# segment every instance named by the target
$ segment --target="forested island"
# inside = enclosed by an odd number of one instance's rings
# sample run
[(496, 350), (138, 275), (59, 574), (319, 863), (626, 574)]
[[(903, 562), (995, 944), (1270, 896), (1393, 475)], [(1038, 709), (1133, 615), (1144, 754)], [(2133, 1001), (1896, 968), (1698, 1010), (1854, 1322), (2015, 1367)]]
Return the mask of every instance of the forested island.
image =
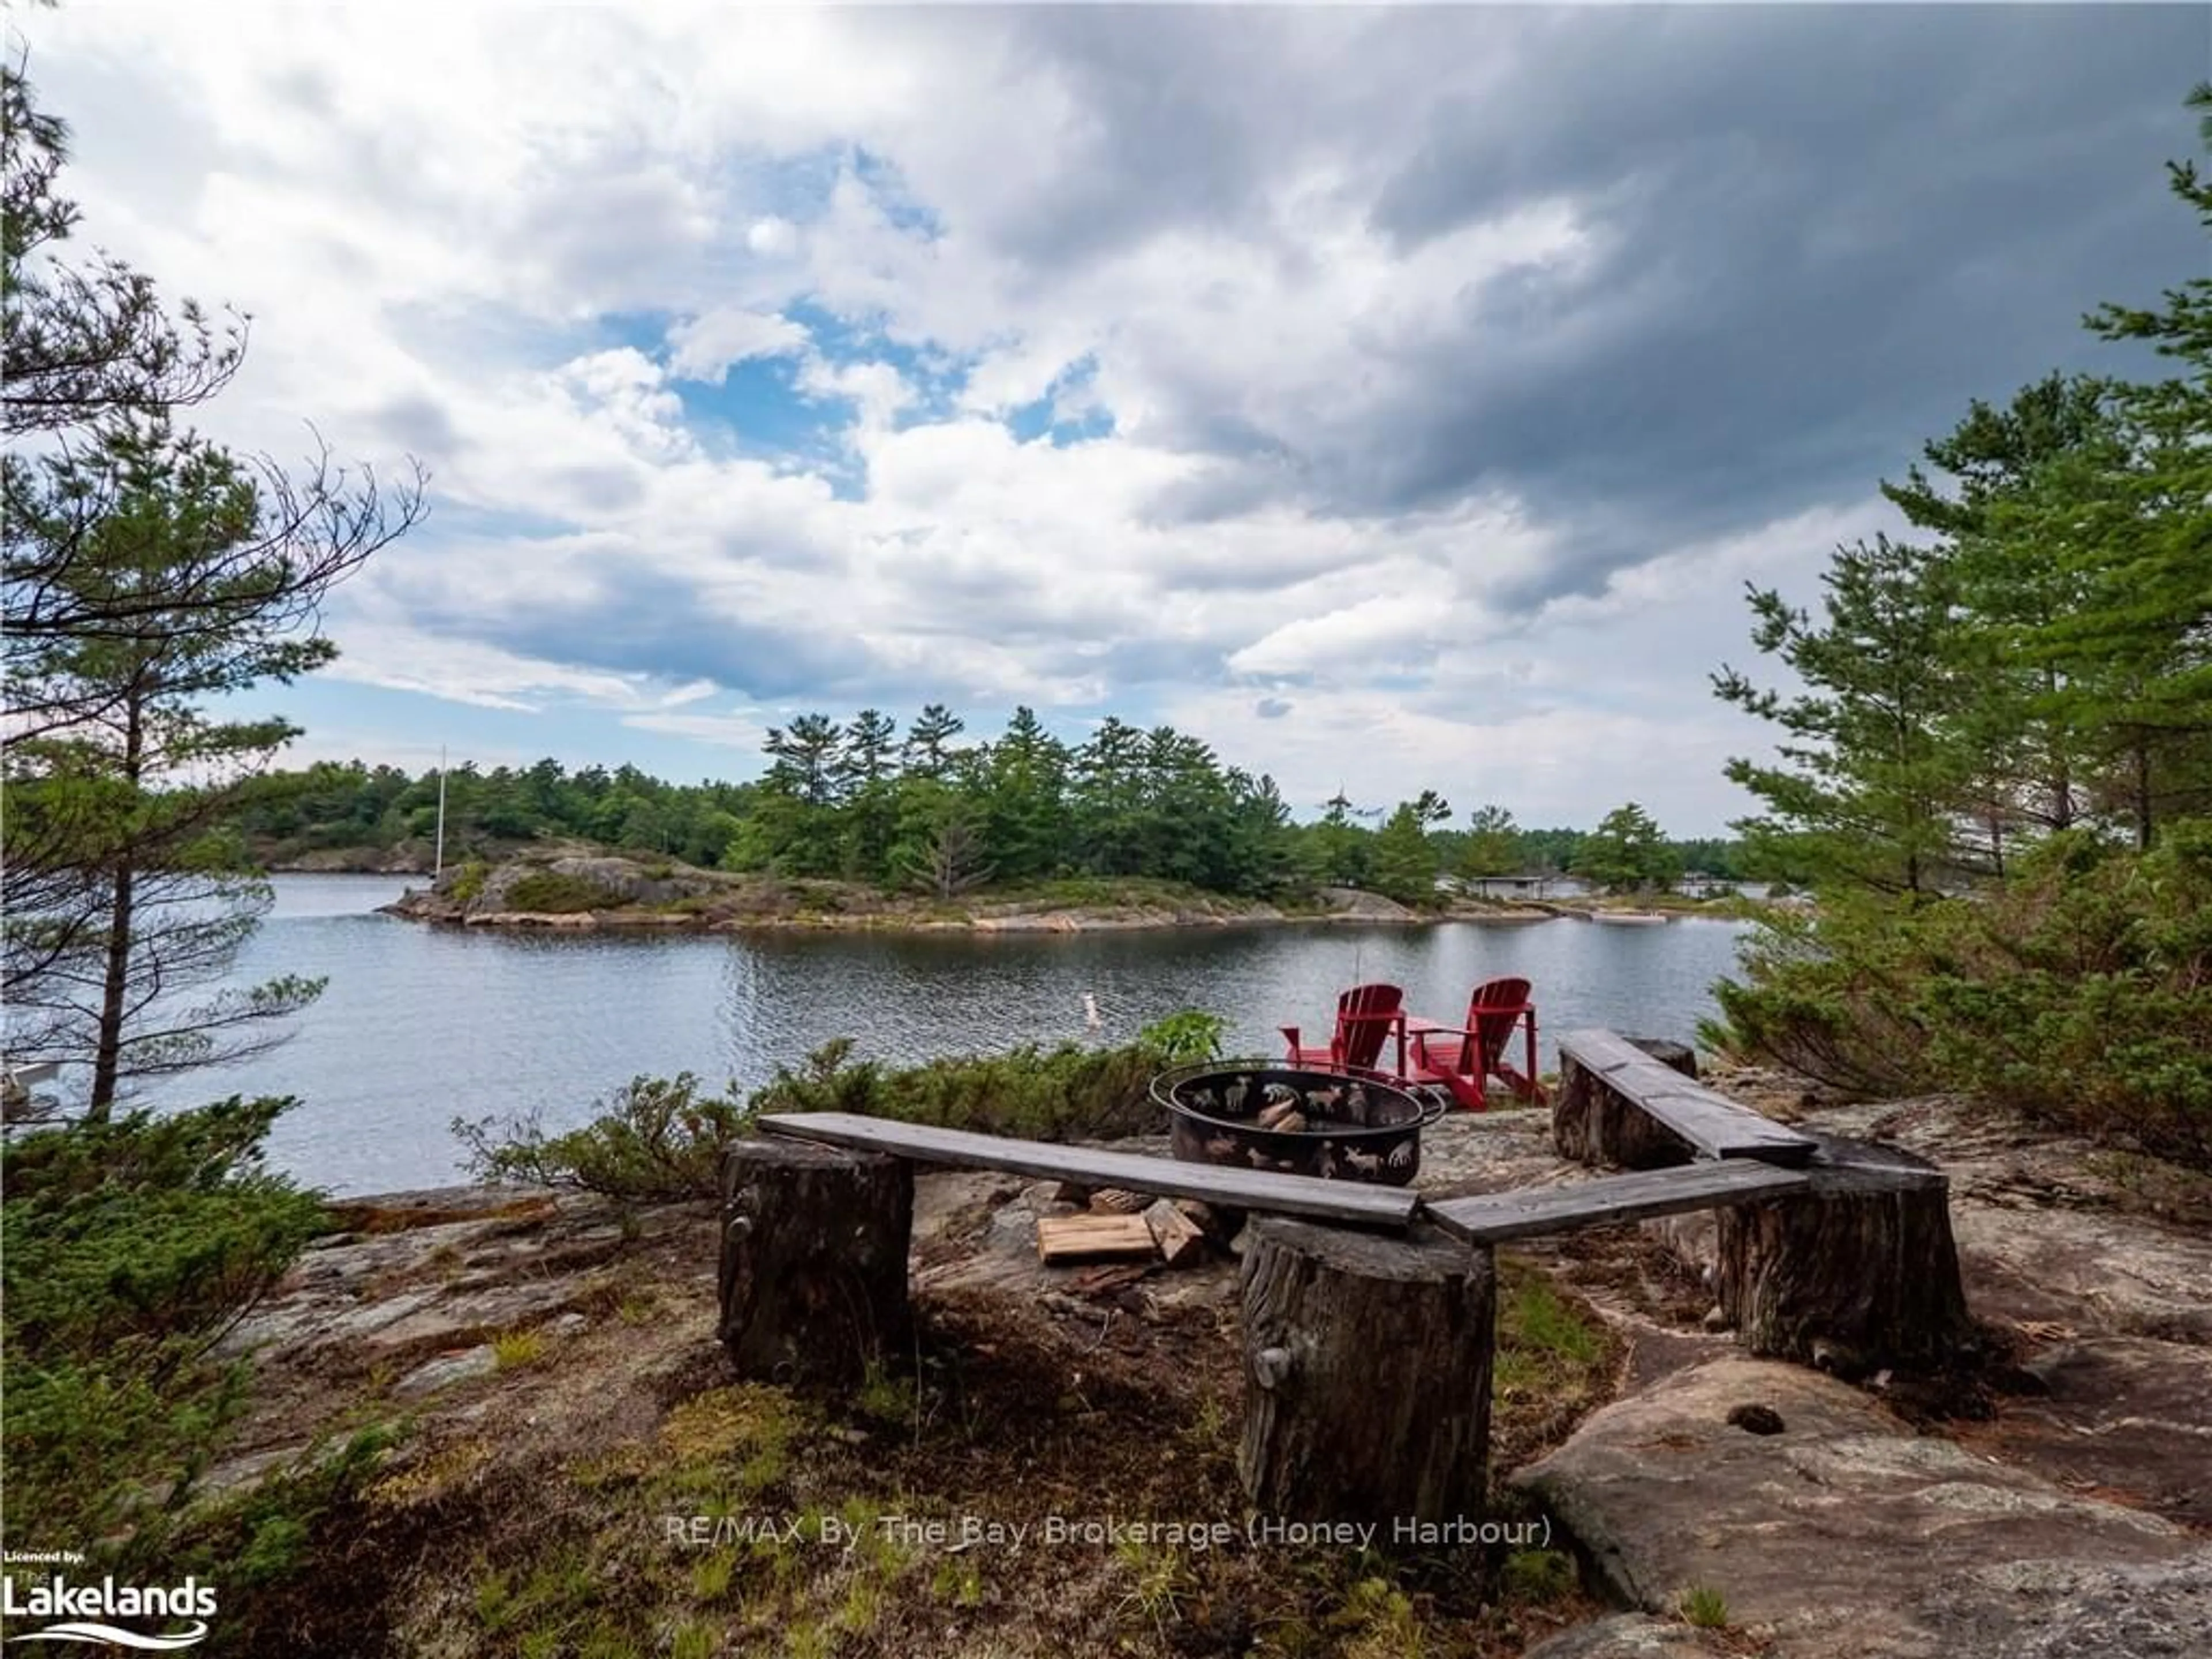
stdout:
[[(1522, 830), (1505, 807), (1485, 805), (1455, 828), (1449, 802), (1431, 788), (1389, 809), (1361, 807), (1340, 793), (1312, 821), (1298, 823), (1271, 778), (1223, 763), (1206, 744), (1165, 726), (1144, 731), (1110, 717), (1078, 746), (1054, 738), (1029, 708), (1018, 708), (998, 738), (963, 743), (964, 722), (943, 706), (927, 706), (903, 732), (881, 710), (863, 710), (845, 723), (809, 714), (769, 734), (764, 775), (747, 783), (669, 784), (628, 765), (567, 769), (549, 757), (527, 769), (456, 767), (445, 775), (445, 861), (495, 860), (546, 841), (581, 842), (647, 861), (946, 898), (1064, 880), (1152, 880), (1232, 898), (1309, 902), (1321, 887), (1361, 888), (1402, 904), (1431, 905), (1439, 883), (1518, 876), (1566, 876), (1610, 891), (1660, 889), (1685, 875), (1726, 882), (1748, 874), (1735, 839), (1668, 839), (1642, 806), (1628, 802), (1591, 829)], [(436, 848), (441, 777), (356, 762), (267, 774), (233, 817), (256, 856), (272, 869), (428, 871)]]

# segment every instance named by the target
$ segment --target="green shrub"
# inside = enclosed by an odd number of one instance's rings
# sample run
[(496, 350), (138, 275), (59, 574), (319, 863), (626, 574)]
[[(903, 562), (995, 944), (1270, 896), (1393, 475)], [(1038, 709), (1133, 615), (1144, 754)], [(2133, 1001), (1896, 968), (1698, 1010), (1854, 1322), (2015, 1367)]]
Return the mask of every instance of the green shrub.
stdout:
[(1765, 911), (1739, 947), (1742, 981), (1723, 980), (1714, 988), (1723, 1018), (1700, 1025), (1698, 1035), (1705, 1046), (1723, 1053), (1762, 1056), (1849, 1096), (1874, 1098), (1940, 1086), (1939, 1078), (1926, 1064), (1927, 1036), (1912, 1006), (1924, 978), (1924, 965), (1911, 944), (1909, 918), (1893, 904), (1856, 896), (1831, 900), (1814, 912)]
[(319, 1200), (260, 1167), (259, 1143), (289, 1099), (230, 1100), (198, 1110), (44, 1130), (0, 1144), (0, 1326), (4, 1326), (5, 1475), (9, 1502), (56, 1535), (101, 1541), (112, 1551), (149, 1550), (185, 1500), (245, 1400), (243, 1368), (210, 1358), (210, 1349), (280, 1279), (324, 1220)]
[(2054, 837), (2024, 862), (2017, 877), (1984, 904), (1956, 907), (1921, 940), (1931, 975), (1921, 1000), (1935, 1066), (1958, 1085), (2057, 1125), (2133, 1140), (2146, 1150), (2203, 1167), (2212, 1167), (2212, 822), (2177, 823), (2150, 853), (2121, 851), (2075, 834)]
[(2114, 847), (2076, 831), (2051, 837), (2017, 862), (2005, 882), (1984, 894), (1908, 908), (1828, 904), (1817, 917), (1778, 917), (1762, 924), (1744, 958), (1747, 983), (1717, 988), (1727, 1025), (1709, 1033), (1723, 1047), (1761, 1054), (1859, 1094), (1925, 1088), (1956, 1089), (2061, 1127), (2130, 1141), (2145, 1150), (2201, 1167), (2212, 1167), (2212, 823), (2177, 822), (2160, 846), (2145, 854)]
[[(700, 1098), (690, 1073), (672, 1081), (640, 1077), (615, 1094), (599, 1115), (579, 1129), (548, 1135), (537, 1114), (452, 1121), (471, 1174), (482, 1180), (578, 1188), (638, 1202), (716, 1196), (722, 1153), (763, 1113), (838, 1111), (1038, 1139), (1109, 1138), (1155, 1127), (1149, 1082), (1164, 1063), (1164, 1050), (1146, 1043), (1101, 1050), (1065, 1044), (1048, 1049), (1028, 1047), (1001, 1055), (942, 1059), (907, 1069), (851, 1060), (852, 1040), (840, 1038), (816, 1051), (797, 1069), (782, 1067), (740, 1106), (729, 1098)], [(1174, 1040), (1188, 1044), (1206, 1032), (1186, 1024)]]
[(1221, 1057), (1226, 1023), (1221, 1017), (1201, 1010), (1188, 1007), (1154, 1021), (1139, 1030), (1137, 1041), (1139, 1047), (1154, 1053), (1164, 1065), (1171, 1066), (1211, 1060)]
[(489, 866), (483, 860), (471, 860), (460, 866), (446, 887), (446, 896), (457, 903), (465, 905), (474, 901), (481, 893), (489, 873)]
[(98, 1356), (126, 1341), (211, 1343), (273, 1286), (325, 1219), (319, 1200), (261, 1167), (259, 1143), (289, 1099), (233, 1099), (158, 1119), (141, 1111), (109, 1122), (46, 1130), (9, 1141), (0, 1151), (7, 1325), (9, 1335), (39, 1353)]
[(614, 908), (624, 902), (619, 895), (587, 878), (549, 870), (534, 870), (516, 878), (505, 890), (503, 902), (509, 910), (536, 914), (565, 914)]
[(850, 1062), (851, 1040), (840, 1038), (815, 1052), (798, 1072), (780, 1067), (772, 1081), (752, 1096), (750, 1104), (755, 1113), (836, 1110), (1047, 1141), (1124, 1135), (1152, 1127), (1156, 1112), (1147, 1090), (1161, 1063), (1159, 1054), (1141, 1045), (1097, 1050), (1065, 1043), (1048, 1049), (1028, 1046), (1000, 1055), (945, 1058), (910, 1068), (890, 1069), (877, 1061)]
[(750, 1132), (753, 1109), (724, 1097), (699, 1097), (696, 1076), (686, 1072), (672, 1080), (639, 1077), (616, 1091), (599, 1116), (578, 1129), (548, 1136), (535, 1113), (519, 1117), (494, 1115), (473, 1122), (456, 1117), (450, 1127), (464, 1146), (465, 1167), (478, 1180), (578, 1188), (637, 1201), (715, 1196), (723, 1149)]
[(1514, 1551), (1505, 1558), (1500, 1575), (1503, 1590), (1509, 1599), (1539, 1604), (1565, 1601), (1579, 1589), (1579, 1574), (1574, 1556), (1563, 1551), (1538, 1549)]

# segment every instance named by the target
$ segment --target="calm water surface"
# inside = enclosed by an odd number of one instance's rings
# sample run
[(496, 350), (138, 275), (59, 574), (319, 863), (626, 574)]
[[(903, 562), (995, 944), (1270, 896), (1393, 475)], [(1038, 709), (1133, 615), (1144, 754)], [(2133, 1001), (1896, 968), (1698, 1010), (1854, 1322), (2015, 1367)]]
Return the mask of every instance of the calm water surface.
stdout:
[[(327, 975), (329, 988), (273, 1053), (149, 1092), (152, 1103), (181, 1105), (231, 1092), (294, 1094), (301, 1101), (273, 1133), (270, 1160), (311, 1184), (353, 1194), (441, 1184), (460, 1176), (451, 1119), (537, 1110), (555, 1128), (583, 1121), (605, 1094), (637, 1074), (695, 1071), (711, 1085), (754, 1085), (834, 1036), (853, 1036), (861, 1054), (896, 1060), (1003, 1048), (1025, 1041), (1125, 1041), (1150, 1020), (1183, 1006), (1206, 1006), (1230, 1020), (1231, 1051), (1277, 1051), (1276, 1025), (1296, 1022), (1325, 1036), (1336, 993), (1363, 978), (1404, 985), (1411, 1007), (1436, 1018), (1458, 1018), (1477, 980), (1507, 973), (1529, 977), (1547, 1031), (1592, 1024), (1686, 1039), (1711, 1006), (1710, 984), (1732, 967), (1738, 924), (1700, 920), (1635, 927), (1571, 921), (1398, 928), (1328, 925), (1065, 935), (666, 935), (516, 933), (438, 928), (374, 914), (408, 884), (375, 876), (280, 877), (276, 908), (241, 957), (241, 978)], [(1104, 1029), (1085, 1032), (1084, 994), (1095, 995)]]

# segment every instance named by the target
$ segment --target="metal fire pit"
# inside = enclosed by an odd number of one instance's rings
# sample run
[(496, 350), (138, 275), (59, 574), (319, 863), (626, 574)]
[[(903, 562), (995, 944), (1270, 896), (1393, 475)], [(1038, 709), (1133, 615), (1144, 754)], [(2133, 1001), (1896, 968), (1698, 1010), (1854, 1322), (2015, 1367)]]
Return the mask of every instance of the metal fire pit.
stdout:
[[(1425, 1101), (1376, 1073), (1285, 1066), (1276, 1060), (1256, 1060), (1187, 1066), (1163, 1073), (1152, 1081), (1151, 1094), (1170, 1115), (1173, 1156), (1179, 1160), (1281, 1173), (1403, 1186), (1419, 1173), (1420, 1129), (1443, 1115), (1446, 1102)], [(1290, 1105), (1297, 1118), (1263, 1125), (1259, 1119), (1279, 1105)]]

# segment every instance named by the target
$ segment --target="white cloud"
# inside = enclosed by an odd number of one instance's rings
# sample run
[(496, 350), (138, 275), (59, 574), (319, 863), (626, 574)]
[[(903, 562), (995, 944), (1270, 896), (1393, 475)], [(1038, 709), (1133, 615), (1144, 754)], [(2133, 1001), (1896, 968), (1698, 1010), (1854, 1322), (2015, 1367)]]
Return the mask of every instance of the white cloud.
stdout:
[(550, 696), (573, 697), (592, 702), (621, 703), (639, 698), (639, 679), (529, 659), (475, 641), (438, 639), (404, 624), (380, 624), (356, 616), (347, 620), (343, 635), (344, 649), (335, 665), (323, 671), (324, 678), (391, 690), (420, 692), (440, 699), (490, 708), (535, 713)]
[(755, 221), (746, 230), (745, 244), (750, 251), (763, 257), (775, 258), (788, 255), (797, 249), (799, 243), (798, 229), (789, 220), (770, 215)]
[(682, 737), (721, 747), (737, 749), (755, 756), (760, 752), (768, 728), (768, 723), (747, 716), (653, 713), (624, 716), (621, 723), (634, 729)]
[(1228, 665), (1237, 672), (1264, 676), (1328, 675), (1347, 678), (1399, 662), (1433, 647), (1442, 629), (1433, 606), (1417, 592), (1377, 594), (1322, 615), (1299, 617), (1285, 623), (1228, 658)]
[(670, 710), (699, 702), (714, 695), (718, 688), (712, 680), (701, 679), (694, 681), (665, 694), (659, 700), (660, 708)]
[(804, 362), (797, 382), (801, 393), (814, 398), (847, 400), (855, 407), (861, 434), (884, 429), (897, 415), (914, 403), (915, 393), (894, 363), (879, 360), (837, 364), (817, 356)]
[[(430, 525), (377, 559), (333, 611), (343, 678), (515, 711), (591, 705), (648, 732), (746, 747), (765, 701), (1112, 706), (1188, 719), (1230, 759), (1327, 793), (1345, 767), (1376, 798), (1410, 784), (1583, 818), (1631, 792), (1712, 828), (1731, 810), (1718, 760), (1745, 737), (1711, 702), (1705, 672), (1743, 647), (1742, 580), (1806, 585), (1829, 546), (1882, 520), (1826, 483), (1692, 532), (1650, 512), (1621, 477), (1679, 471), (1684, 430), (1730, 410), (1729, 383), (1671, 382), (1678, 415), (1623, 431), (1615, 408), (1666, 378), (1591, 371), (1706, 321), (1711, 252), (1684, 242), (1628, 270), (1609, 264), (1644, 223), (1648, 193), (1686, 167), (1661, 116), (1607, 106), (1564, 165), (1537, 165), (1578, 52), (1616, 24), (1498, 12), (1149, 13), (1142, 24), (1087, 9), (927, 12), (672, 7), (428, 11), (273, 9), (246, 31), (210, 30), (191, 8), (71, 8), (23, 21), (42, 94), (74, 122), (85, 233), (151, 271), (168, 295), (234, 301), (257, 315), (247, 368), (204, 417), (224, 441), (295, 454), (310, 416), (341, 453), (390, 463), (410, 448), (435, 472)], [(1847, 425), (1782, 357), (1706, 332), (1699, 363), (1773, 356), (1771, 380), (1804, 394), (1784, 460)], [(732, 366), (771, 357), (791, 362), (793, 400), (766, 410), (724, 389)], [(1111, 434), (1056, 447), (1006, 422), (1039, 404)], [(1569, 412), (1547, 440), (1498, 423), (1557, 389)], [(1425, 191), (1474, 202), (1414, 226), (1400, 198)], [(1764, 490), (1765, 459), (1723, 444), (1730, 478)], [(1465, 162), (1448, 141), (1494, 127), (1508, 135)], [(1686, 61), (1720, 21), (1667, 34)], [(1717, 152), (1732, 188), (1751, 151), (1732, 140)]]
[(674, 326), (669, 335), (671, 373), (678, 378), (718, 383), (732, 365), (755, 359), (793, 356), (805, 349), (810, 342), (806, 330), (784, 316), (735, 307), (720, 307)]

